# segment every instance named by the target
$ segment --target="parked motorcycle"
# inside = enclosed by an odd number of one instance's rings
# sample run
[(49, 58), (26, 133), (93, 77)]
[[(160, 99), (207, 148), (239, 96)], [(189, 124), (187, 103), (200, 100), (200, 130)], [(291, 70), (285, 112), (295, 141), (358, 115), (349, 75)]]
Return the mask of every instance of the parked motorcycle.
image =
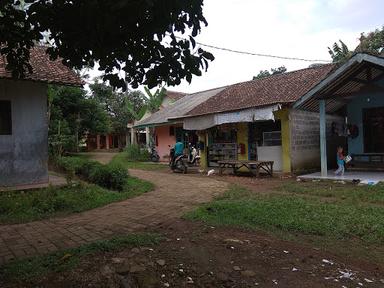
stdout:
[(151, 147), (150, 150), (150, 160), (153, 162), (159, 162), (160, 158), (160, 156), (158, 154), (156, 149), (154, 148), (156, 147)]
[(191, 166), (199, 166), (200, 164), (200, 158), (199, 152), (195, 147), (190, 145), (190, 153), (188, 161), (188, 164)]
[(175, 150), (172, 146), (172, 148), (170, 148), (170, 160), (169, 165), (171, 169), (173, 172), (178, 171), (183, 173), (186, 174), (188, 166), (186, 156), (184, 155), (175, 156)]

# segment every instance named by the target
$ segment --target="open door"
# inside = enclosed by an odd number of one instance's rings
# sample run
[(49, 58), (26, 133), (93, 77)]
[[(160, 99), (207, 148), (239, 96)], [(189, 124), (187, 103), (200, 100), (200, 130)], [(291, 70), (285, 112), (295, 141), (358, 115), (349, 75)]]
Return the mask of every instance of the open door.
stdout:
[(363, 123), (364, 145), (364, 153), (384, 153), (384, 107), (378, 107), (376, 108), (371, 108), (363, 109)]

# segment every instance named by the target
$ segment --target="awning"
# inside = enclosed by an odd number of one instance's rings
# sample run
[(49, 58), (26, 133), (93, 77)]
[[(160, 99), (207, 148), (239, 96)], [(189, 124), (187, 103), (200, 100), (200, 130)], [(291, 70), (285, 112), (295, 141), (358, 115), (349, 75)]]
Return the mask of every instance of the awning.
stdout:
[(280, 109), (280, 105), (274, 105), (258, 108), (253, 108), (236, 111), (205, 115), (183, 119), (184, 123), (183, 128), (186, 130), (204, 130), (218, 125), (231, 123), (250, 122), (261, 121), (274, 120), (273, 112)]

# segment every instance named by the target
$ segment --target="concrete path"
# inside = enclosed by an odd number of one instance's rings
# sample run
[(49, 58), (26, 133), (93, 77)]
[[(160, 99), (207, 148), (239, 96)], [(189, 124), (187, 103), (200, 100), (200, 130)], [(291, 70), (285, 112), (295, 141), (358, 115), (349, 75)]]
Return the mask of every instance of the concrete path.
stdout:
[(0, 265), (12, 259), (31, 256), (77, 246), (86, 243), (120, 234), (124, 234), (162, 223), (181, 216), (185, 212), (202, 203), (210, 201), (212, 197), (224, 191), (227, 187), (227, 183), (219, 181), (206, 177), (197, 177), (179, 174), (134, 170), (130, 170), (130, 175), (150, 181), (155, 184), (155, 190), (134, 198), (112, 204), (99, 208), (66, 217), (14, 225), (0, 225)]

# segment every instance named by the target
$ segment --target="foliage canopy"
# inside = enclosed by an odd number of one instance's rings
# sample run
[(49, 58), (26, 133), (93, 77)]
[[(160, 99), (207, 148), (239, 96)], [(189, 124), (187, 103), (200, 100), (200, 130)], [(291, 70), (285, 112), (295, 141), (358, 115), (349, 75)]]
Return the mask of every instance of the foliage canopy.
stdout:
[(253, 79), (253, 80), (260, 79), (273, 75), (282, 74), (286, 72), (287, 70), (288, 69), (284, 66), (279, 66), (281, 67), (273, 68), (270, 71), (266, 70), (261, 70), (258, 75), (254, 76)]
[(332, 47), (333, 48), (328, 47), (328, 51), (332, 58), (333, 62), (338, 62), (342, 63), (348, 60), (353, 54), (358, 52), (369, 53), (375, 55), (384, 55), (384, 25), (381, 29), (377, 29), (374, 31), (366, 33), (361, 33), (358, 46), (352, 52), (343, 41), (339, 40), (339, 43), (335, 42)]
[[(208, 62), (214, 59), (212, 54), (196, 46), (194, 38), (199, 34), (203, 25), (208, 25), (203, 15), (203, 0), (148, 0), (144, 1), (130, 0), (105, 0), (101, 1), (85, 0), (23, 0), (1, 0), (0, 5), (0, 52), (7, 57), (7, 69), (11, 70), (15, 78), (23, 77), (27, 71), (31, 72), (32, 68), (29, 62), (29, 51), (37, 42), (48, 44), (47, 52), (52, 59), (62, 58), (65, 65), (77, 69), (94, 66), (98, 62), (101, 71), (105, 71), (103, 80), (108, 80), (112, 86), (125, 89), (128, 83), (134, 88), (143, 83), (151, 88), (165, 82), (169, 86), (178, 85), (184, 78), (190, 83), (193, 75), (201, 75), (201, 71), (208, 68)], [(190, 35), (182, 39), (176, 36), (185, 34)], [(121, 76), (124, 71), (125, 77)]]

